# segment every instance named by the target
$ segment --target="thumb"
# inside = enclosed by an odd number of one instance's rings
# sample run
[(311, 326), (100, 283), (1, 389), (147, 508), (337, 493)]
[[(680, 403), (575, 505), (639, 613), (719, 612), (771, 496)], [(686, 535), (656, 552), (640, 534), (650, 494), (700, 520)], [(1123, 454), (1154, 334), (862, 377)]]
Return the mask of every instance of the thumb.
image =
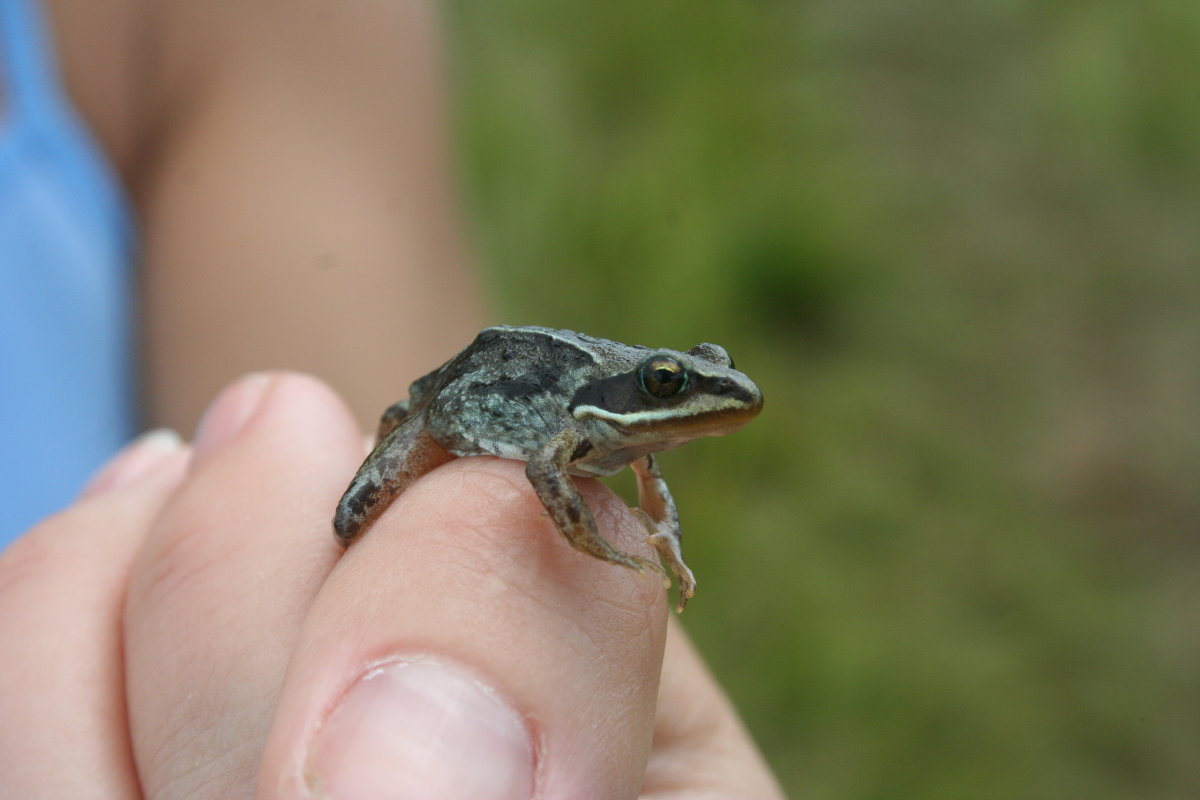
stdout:
[[(311, 606), (284, 687), (260, 776), (259, 797), (490, 798), (575, 797), (635, 798), (639, 792), (650, 750), (667, 615), (665, 593), (657, 579), (573, 551), (543, 513), (519, 463), (488, 458), (460, 459), (432, 472), (408, 490), (342, 558)], [(580, 483), (604, 536), (620, 548), (651, 556), (643, 527), (616, 497), (592, 480)]]

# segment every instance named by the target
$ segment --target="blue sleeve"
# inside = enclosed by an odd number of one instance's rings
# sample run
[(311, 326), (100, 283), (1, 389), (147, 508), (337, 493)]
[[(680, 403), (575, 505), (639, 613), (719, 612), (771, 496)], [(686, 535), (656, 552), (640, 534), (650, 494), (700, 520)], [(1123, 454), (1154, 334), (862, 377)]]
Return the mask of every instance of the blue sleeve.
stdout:
[(36, 521), (68, 504), (97, 466), (133, 435), (137, 427), (133, 332), (133, 226), (127, 198), (101, 152), (67, 102), (56, 77), (48, 39), (34, 0), (0, 0), (0, 79), (4, 80), (0, 113), (0, 549)]

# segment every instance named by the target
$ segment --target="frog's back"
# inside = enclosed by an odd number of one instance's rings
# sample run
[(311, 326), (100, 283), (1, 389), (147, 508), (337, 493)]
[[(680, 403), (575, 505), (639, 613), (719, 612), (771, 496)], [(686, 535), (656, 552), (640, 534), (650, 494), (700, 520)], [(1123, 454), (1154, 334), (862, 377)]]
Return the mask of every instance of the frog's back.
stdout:
[(473, 343), (440, 370), (432, 387), (426, 422), (431, 435), (454, 454), (462, 456), (488, 453), (523, 460), (571, 422), (567, 406), (579, 385), (593, 379), (601, 368), (596, 348), (611, 344), (575, 333), (544, 328), (499, 326), (482, 330)]

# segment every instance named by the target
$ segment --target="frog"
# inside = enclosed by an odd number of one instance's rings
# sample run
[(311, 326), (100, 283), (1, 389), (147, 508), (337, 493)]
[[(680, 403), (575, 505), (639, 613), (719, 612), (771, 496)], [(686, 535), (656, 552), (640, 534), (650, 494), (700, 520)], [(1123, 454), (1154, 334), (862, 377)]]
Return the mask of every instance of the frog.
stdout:
[(672, 583), (660, 563), (617, 549), (602, 537), (573, 477), (605, 477), (630, 466), (636, 477), (639, 508), (633, 509), (659, 559), (670, 568), (678, 583), (677, 613), (681, 613), (697, 589), (696, 578), (684, 561), (678, 510), (654, 456), (704, 436), (721, 436), (741, 428), (761, 412), (764, 397), (753, 381), (737, 369), (725, 348), (705, 342), (684, 351), (628, 345), (575, 332), (536, 326), (499, 325), (483, 329), (469, 346), (438, 368), (411, 383), (409, 397), (390, 406), (381, 417), (374, 446), (339, 501), (332, 524), (337, 542), (345, 548), (356, 542), (392, 502), (420, 477), (455, 458), (488, 455), (525, 462), (525, 475), (558, 531), (573, 548), (609, 563), (657, 575), (668, 589)]

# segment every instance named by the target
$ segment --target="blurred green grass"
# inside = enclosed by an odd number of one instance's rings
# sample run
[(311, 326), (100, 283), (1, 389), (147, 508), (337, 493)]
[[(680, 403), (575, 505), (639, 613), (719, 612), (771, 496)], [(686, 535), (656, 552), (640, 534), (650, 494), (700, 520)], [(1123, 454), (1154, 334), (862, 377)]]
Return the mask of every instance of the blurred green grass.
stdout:
[(1017, 0), (655, 3), (452, 2), (447, 9), (465, 197), (500, 321), (561, 326), (635, 343), (685, 348), (701, 340), (721, 342), (765, 391), (766, 411), (744, 432), (663, 457), (702, 589), (683, 619), (792, 796), (812, 798), (1185, 798), (1200, 787), (1200, 424), (1200, 104), (1194, 88), (1200, 64), (1200, 5), (1181, 2), (1028, 4)]

